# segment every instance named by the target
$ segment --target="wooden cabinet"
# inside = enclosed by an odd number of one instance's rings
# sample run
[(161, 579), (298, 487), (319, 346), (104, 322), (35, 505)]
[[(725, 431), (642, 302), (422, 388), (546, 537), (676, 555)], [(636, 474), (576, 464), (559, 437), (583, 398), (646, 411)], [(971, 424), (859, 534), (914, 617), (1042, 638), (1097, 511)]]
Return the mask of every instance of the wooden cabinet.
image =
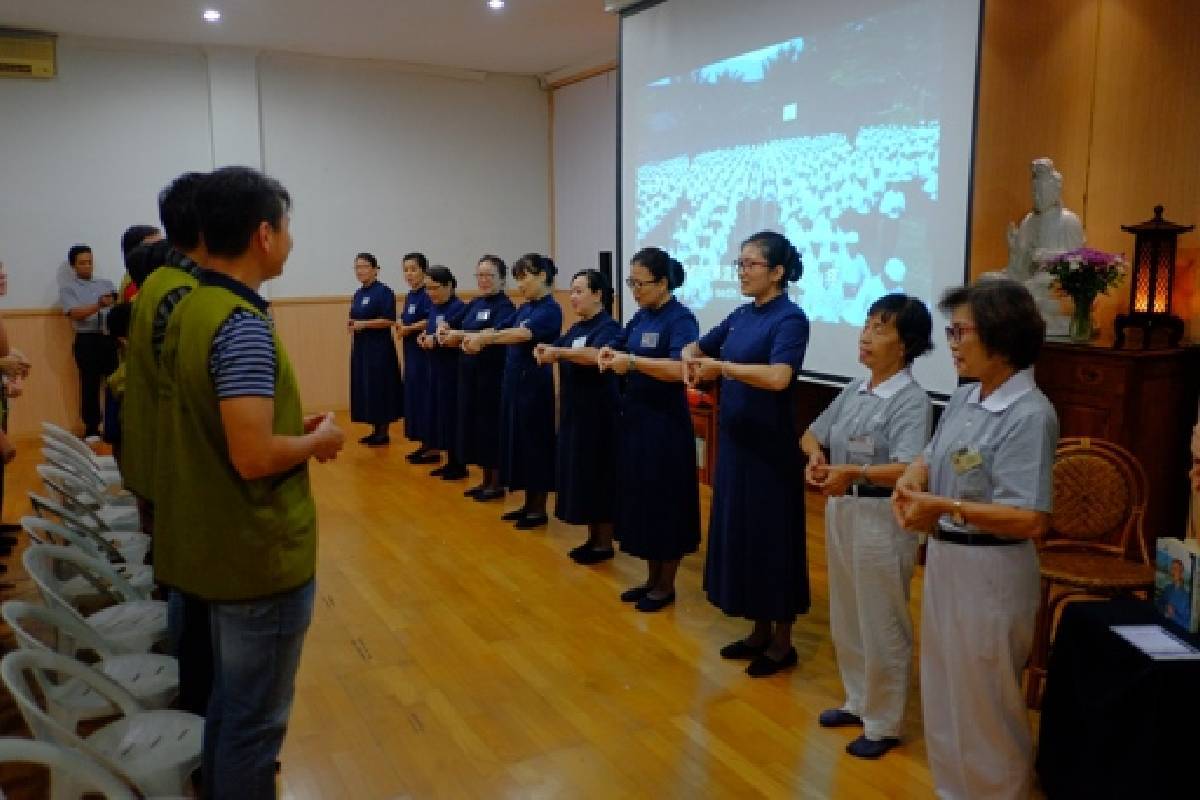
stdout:
[(1188, 481), (1190, 430), (1196, 420), (1200, 348), (1143, 351), (1117, 350), (1093, 346), (1054, 342), (1047, 343), (1035, 368), (1037, 383), (1058, 410), (1061, 436), (1088, 436), (1110, 440), (1131, 451), (1146, 471), (1149, 487), (1145, 532), (1152, 553), (1155, 538), (1166, 535), (1185, 535), (1189, 495)]

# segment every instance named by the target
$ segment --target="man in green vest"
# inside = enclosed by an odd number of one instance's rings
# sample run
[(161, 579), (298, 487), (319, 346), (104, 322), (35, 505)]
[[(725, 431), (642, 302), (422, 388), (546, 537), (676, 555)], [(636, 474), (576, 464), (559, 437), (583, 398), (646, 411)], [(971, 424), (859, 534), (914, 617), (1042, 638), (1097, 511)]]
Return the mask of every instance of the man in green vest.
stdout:
[[(158, 194), (159, 214), (167, 240), (136, 245), (126, 261), (131, 275), (139, 290), (134, 300), (124, 363), (125, 390), (120, 414), (123, 432), (122, 473), (125, 485), (137, 498), (143, 531), (154, 534), (153, 494), (156, 471), (155, 459), (160, 355), (168, 321), (181, 299), (197, 285), (201, 265), (207, 261), (194, 197), (204, 174), (191, 172), (181, 175)], [(177, 703), (180, 709), (205, 716), (212, 683), (212, 655), (208, 603), (168, 586), (168, 623), (173, 654), (179, 661), (180, 687)]]
[(251, 800), (275, 797), (274, 764), (285, 734), (303, 642), (312, 615), (317, 536), (315, 507), (309, 484), (308, 460), (332, 460), (343, 446), (343, 435), (330, 414), (304, 418), (295, 374), (274, 330), (260, 286), (281, 273), (291, 249), (289, 194), (278, 182), (248, 167), (225, 167), (204, 178), (195, 195), (208, 260), (197, 287), (180, 301), (168, 324), (161, 355), (156, 453), (154, 565), (159, 581), (210, 602), (214, 681), (206, 718), (202, 772), (206, 797)]

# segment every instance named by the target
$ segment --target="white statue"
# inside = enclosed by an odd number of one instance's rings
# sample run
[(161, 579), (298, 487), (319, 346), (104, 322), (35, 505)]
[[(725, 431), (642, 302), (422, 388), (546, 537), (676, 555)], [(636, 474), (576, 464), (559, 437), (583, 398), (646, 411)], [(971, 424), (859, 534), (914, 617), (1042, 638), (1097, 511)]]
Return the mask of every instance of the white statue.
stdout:
[(1083, 246), (1085, 239), (1082, 223), (1075, 213), (1063, 207), (1061, 202), (1062, 176), (1049, 158), (1038, 158), (1031, 163), (1033, 210), (1024, 217), (1019, 226), (1010, 223), (1007, 232), (1009, 260), (1006, 270), (1008, 276), (1025, 284), (1033, 295), (1046, 322), (1048, 336), (1064, 336), (1068, 334), (1069, 316), (1063, 313), (1060, 297), (1051, 287), (1052, 277), (1037, 266), (1039, 260)]

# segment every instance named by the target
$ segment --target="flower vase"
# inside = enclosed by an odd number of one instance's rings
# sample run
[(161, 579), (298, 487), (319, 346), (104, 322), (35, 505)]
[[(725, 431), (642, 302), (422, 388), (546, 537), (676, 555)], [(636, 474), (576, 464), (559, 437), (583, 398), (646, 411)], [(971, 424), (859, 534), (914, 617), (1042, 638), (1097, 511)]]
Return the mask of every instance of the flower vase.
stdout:
[(1095, 294), (1082, 294), (1071, 296), (1074, 305), (1069, 324), (1069, 337), (1073, 342), (1086, 343), (1090, 341), (1093, 335), (1092, 309), (1096, 296)]

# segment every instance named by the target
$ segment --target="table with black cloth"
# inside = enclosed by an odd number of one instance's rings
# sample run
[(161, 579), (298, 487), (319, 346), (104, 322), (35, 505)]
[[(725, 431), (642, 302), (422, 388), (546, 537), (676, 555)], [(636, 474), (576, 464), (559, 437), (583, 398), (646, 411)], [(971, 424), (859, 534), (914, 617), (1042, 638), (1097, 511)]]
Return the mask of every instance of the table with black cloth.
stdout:
[(1062, 616), (1051, 652), (1042, 708), (1037, 767), (1042, 786), (1049, 798), (1200, 797), (1200, 660), (1156, 661), (1111, 630), (1112, 625), (1158, 624), (1191, 644), (1200, 646), (1200, 636), (1190, 636), (1181, 628), (1164, 620), (1149, 603), (1128, 598), (1109, 601), (1069, 603)]

